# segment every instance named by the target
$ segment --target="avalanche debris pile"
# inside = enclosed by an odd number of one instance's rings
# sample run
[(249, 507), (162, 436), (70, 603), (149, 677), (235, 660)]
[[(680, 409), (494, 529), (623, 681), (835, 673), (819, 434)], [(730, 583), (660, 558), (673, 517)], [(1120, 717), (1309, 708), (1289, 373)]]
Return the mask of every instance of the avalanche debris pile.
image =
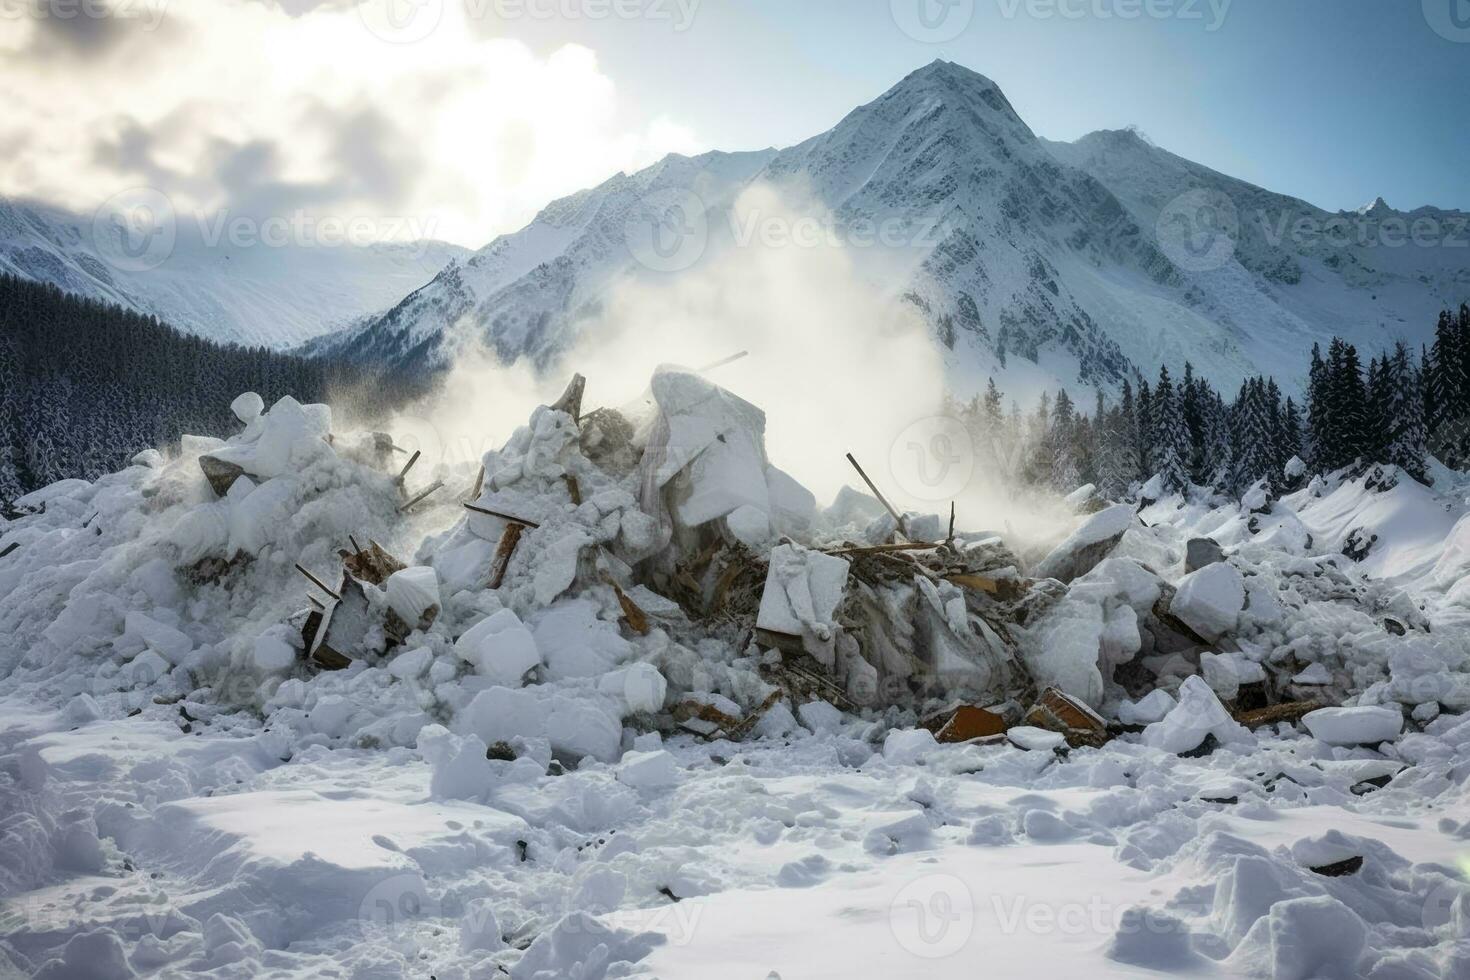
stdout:
[[(63, 676), (89, 658), (89, 695), (116, 689), (134, 707), (156, 697), (263, 712), (270, 725), (328, 740), (413, 746), (427, 725), (564, 761), (618, 759), (633, 731), (689, 731), (715, 739), (779, 732), (816, 701), (897, 725), (923, 723), (946, 740), (991, 739), (1023, 724), (1060, 733), (1075, 747), (1138, 730), (1144, 742), (1183, 752), (1250, 738), (1247, 724), (1304, 720), (1309, 731), (1390, 733), (1387, 716), (1403, 708), (1410, 724), (1470, 707), (1464, 641), (1432, 634), (1425, 611), (1407, 592), (1362, 575), (1347, 556), (1313, 552), (1313, 537), (1290, 507), (1269, 503), (1192, 515), (1200, 535), (1145, 496), (1144, 508), (1101, 504), (1083, 487), (1072, 504), (1088, 513), (1068, 537), (1029, 567), (995, 533), (958, 531), (938, 515), (896, 512), (885, 502), (847, 489), (829, 509), (766, 457), (764, 412), (695, 372), (668, 366), (657, 371), (641, 406), (582, 414), (580, 375), (555, 405), (539, 407), (500, 449), (486, 454), (473, 480), (440, 471), (427, 493), (408, 490), (391, 436), (336, 437), (328, 407), (242, 395), (231, 406), (245, 428), (227, 440), (188, 436), (178, 460), (140, 453), (133, 468), (92, 484), (69, 480), (20, 501), (27, 515), (5, 530), (5, 628), (16, 641), (7, 667)], [(1316, 708), (1380, 713), (1378, 723), (1337, 723)], [(451, 480), (462, 487), (409, 512)], [(44, 570), (31, 571), (27, 554), (48, 555)], [(308, 601), (292, 598), (293, 571)]]
[[(466, 839), (404, 854), (383, 829), (407, 817), (401, 791), (359, 811), (327, 797), (267, 789), (246, 821), (217, 790), (290, 759), (315, 773), (334, 753), (427, 763), (433, 818), (458, 833), (475, 826), (475, 853), (565, 887), (583, 852), (609, 862), (638, 848), (626, 835), (567, 845), (565, 832), (598, 833), (640, 801), (694, 782), (690, 766), (726, 766), (733, 753), (793, 752), (852, 770), (926, 773), (906, 793), (922, 810), (886, 818), (860, 837), (863, 853), (879, 857), (932, 846), (954, 802), (928, 782), (982, 772), (1004, 784), (1112, 787), (1087, 815), (1015, 802), (1015, 826), (991, 812), (966, 831), (971, 846), (1086, 839), (1115, 845), (1120, 863), (1159, 871), (1195, 860), (1209, 878), (1240, 879), (1248, 869), (1213, 867), (1231, 855), (1265, 863), (1264, 851), (1194, 832), (1170, 807), (1232, 807), (1247, 799), (1347, 801), (1399, 784), (1447, 791), (1463, 778), (1464, 713), (1470, 706), (1470, 519), (1449, 512), (1426, 532), (1403, 516), (1425, 503), (1412, 481), (1336, 475), (1282, 500), (1154, 499), (1111, 505), (1079, 490), (1072, 533), (1040, 554), (942, 515), (895, 511), (882, 497), (845, 489), (828, 508), (766, 457), (764, 413), (694, 371), (662, 367), (640, 404), (583, 413), (580, 377), (471, 469), (422, 472), (389, 435), (337, 433), (328, 407), (243, 395), (232, 404), (243, 430), (226, 440), (189, 436), (173, 459), (147, 450), (128, 469), (93, 482), (63, 481), (20, 500), (20, 516), (0, 525), (0, 675), (110, 745), (78, 754), (29, 748), (20, 766), (34, 811), (5, 817), (22, 845), (0, 863), (5, 888), (36, 888), (55, 867), (91, 872), (120, 860), (108, 847), (167, 852), (174, 824), (212, 843), (223, 828), (275, 827), (296, 868), (331, 852), (344, 879), (321, 886), (315, 916), (342, 918), (343, 893), (375, 908), (367, 882), (392, 870), (414, 902), (466, 900), (458, 956), (491, 958), (517, 976), (566, 975), (584, 954), (639, 959), (657, 944), (649, 933), (611, 930), (582, 910), (616, 908), (630, 884), (618, 871), (579, 874), (564, 917), (430, 888), (414, 868), (463, 863)], [(1398, 858), (1358, 841), (1304, 852), (1257, 914), (1236, 920), (1223, 893), (1208, 921), (1219, 956), (1255, 963), (1276, 955), (1262, 930), (1294, 916), (1358, 929), (1373, 910), (1326, 903), (1320, 879), (1382, 875)], [(310, 915), (247, 925), (209, 910), (195, 903), (204, 966), (247, 961), (310, 933)], [(141, 781), (151, 816), (113, 804), (45, 813), (49, 773), (90, 772)], [(59, 976), (77, 960), (123, 956), (115, 934), (79, 933), (64, 945), (34, 938)], [(680, 872), (675, 861), (636, 887), (668, 903), (713, 890), (703, 871)], [(108, 725), (146, 722), (148, 737), (208, 734), (163, 762), (134, 763), (136, 731)], [(275, 904), (292, 903), (300, 878), (273, 862), (248, 872)], [(777, 881), (795, 887), (821, 880), (831, 866), (819, 853), (781, 868)], [(1158, 949), (1119, 933), (1108, 954), (1122, 962), (1157, 964)], [(761, 840), (810, 816), (785, 808), (755, 822)], [(179, 957), (150, 936), (127, 953), (134, 965)], [(207, 893), (229, 886), (224, 859), (192, 878)], [(1182, 791), (1179, 775), (1205, 765), (1216, 777)], [(187, 766), (205, 795), (176, 803)], [(1411, 888), (1398, 878), (1381, 886), (1387, 903)], [(337, 833), (372, 843), (332, 851)], [(1302, 950), (1315, 965), (1331, 950)]]

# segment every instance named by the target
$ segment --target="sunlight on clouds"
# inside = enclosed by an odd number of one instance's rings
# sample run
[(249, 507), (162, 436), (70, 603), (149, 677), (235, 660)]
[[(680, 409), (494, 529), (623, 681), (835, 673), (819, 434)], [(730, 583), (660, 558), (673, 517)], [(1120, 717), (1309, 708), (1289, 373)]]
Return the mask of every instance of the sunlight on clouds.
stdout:
[(653, 162), (670, 151), (696, 153), (705, 148), (691, 129), (666, 118), (645, 119), (620, 100), (616, 85), (600, 70), (595, 51), (569, 44), (541, 58), (519, 40), (478, 38), (460, 3), (445, 3), (437, 30), (417, 43), (391, 43), (371, 33), (354, 7), (331, 4), (293, 17), (278, 6), (243, 0), (202, 0), (158, 6), (163, 0), (113, 0), (114, 18), (83, 55), (47, 40), (55, 25), (38, 17), (0, 17), (0, 85), (14, 96), (0, 126), (7, 162), (0, 170), (0, 195), (35, 197), (85, 211), (117, 191), (142, 184), (163, 189), (183, 211), (228, 208), (263, 216), (304, 210), (318, 216), (411, 218), (410, 226), (473, 247), (526, 222), (549, 200)]

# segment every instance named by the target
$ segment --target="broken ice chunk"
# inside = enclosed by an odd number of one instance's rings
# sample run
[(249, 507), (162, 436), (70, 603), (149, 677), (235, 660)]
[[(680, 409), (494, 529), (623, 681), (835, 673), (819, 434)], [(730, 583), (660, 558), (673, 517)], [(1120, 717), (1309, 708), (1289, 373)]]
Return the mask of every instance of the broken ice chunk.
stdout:
[(473, 665), (479, 674), (502, 686), (518, 687), (527, 671), (541, 663), (541, 657), (532, 635), (512, 610), (502, 609), (474, 626), (455, 641), (455, 650), (459, 657)]
[(1200, 746), (1209, 735), (1221, 743), (1250, 743), (1254, 740), (1249, 731), (1233, 720), (1214, 692), (1201, 676), (1188, 677), (1179, 690), (1179, 704), (1162, 720), (1148, 726), (1142, 736), (1143, 743), (1150, 747), (1178, 754), (1190, 751)]
[(783, 637), (798, 637), (804, 650), (824, 665), (831, 667), (834, 661), (835, 613), (843, 598), (849, 566), (846, 559), (810, 550), (794, 544), (782, 544), (771, 551), (768, 573), (757, 618), (756, 629)]

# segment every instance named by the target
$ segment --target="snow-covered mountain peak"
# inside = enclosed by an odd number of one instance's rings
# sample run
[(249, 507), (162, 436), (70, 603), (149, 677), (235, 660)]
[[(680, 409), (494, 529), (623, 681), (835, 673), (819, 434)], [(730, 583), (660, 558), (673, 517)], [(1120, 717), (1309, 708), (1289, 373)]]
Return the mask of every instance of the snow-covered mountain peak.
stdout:
[[(733, 244), (716, 230), (740, 193), (757, 182), (789, 190), (847, 244), (881, 228), (885, 243), (848, 250), (879, 293), (914, 309), (933, 331), (959, 389), (982, 386), (988, 374), (1020, 398), (1040, 388), (1114, 386), (1135, 369), (1149, 375), (1190, 360), (1197, 372), (1229, 390), (1257, 372), (1273, 373), (1288, 392), (1300, 386), (1310, 344), (1343, 335), (1368, 352), (1425, 339), (1443, 305), (1458, 305), (1470, 292), (1462, 250), (1430, 247), (1388, 248), (1398, 214), (1378, 200), (1366, 215), (1333, 213), (1233, 178), (1163, 149), (1135, 129), (1101, 130), (1068, 144), (1038, 139), (992, 80), (953, 62), (937, 61), (919, 68), (824, 132), (785, 150), (676, 156), (549, 204), (526, 229), (499, 238), (373, 323), (330, 339), (326, 346), (391, 366), (433, 369), (454, 357), (449, 331), (464, 326), (508, 361), (524, 356), (543, 363), (594, 320), (618, 281), (650, 271), (630, 246), (629, 233), (665, 222), (671, 200), (710, 216), (708, 246), (698, 249), (701, 267)], [(1467, 224), (1458, 213), (1424, 209), (1451, 245)]]
[(1382, 196), (1378, 196), (1371, 202), (1356, 209), (1356, 213), (1362, 216), (1380, 218), (1395, 213), (1393, 208), (1388, 205)]

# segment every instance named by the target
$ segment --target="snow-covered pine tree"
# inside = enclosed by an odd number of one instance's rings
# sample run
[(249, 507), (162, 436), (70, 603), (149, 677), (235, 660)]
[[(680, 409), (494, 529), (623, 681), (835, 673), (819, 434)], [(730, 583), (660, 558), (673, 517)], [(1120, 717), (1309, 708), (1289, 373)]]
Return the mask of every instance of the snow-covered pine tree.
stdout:
[(1141, 376), (1138, 380), (1134, 431), (1139, 469), (1137, 480), (1149, 480), (1153, 474), (1151, 467), (1153, 423), (1154, 425), (1153, 396), (1149, 383)]
[(1335, 337), (1329, 349), (1327, 371), (1329, 426), (1329, 471), (1349, 466), (1364, 457), (1370, 442), (1367, 430), (1367, 393), (1358, 352), (1354, 346)]
[(1318, 344), (1314, 343), (1312, 348), (1309, 368), (1307, 398), (1307, 416), (1304, 437), (1304, 460), (1308, 465), (1310, 471), (1326, 472), (1326, 445), (1328, 405), (1327, 400), (1326, 367)]
[(1161, 369), (1159, 380), (1152, 397), (1152, 437), (1153, 441), (1152, 470), (1161, 477), (1166, 491), (1183, 492), (1189, 487), (1188, 463), (1190, 452), (1190, 444), (1179, 395), (1175, 389), (1166, 366)]
[(1276, 484), (1275, 452), (1272, 447), (1272, 428), (1268, 392), (1264, 378), (1250, 378), (1244, 385), (1232, 411), (1233, 424), (1234, 462), (1230, 491), (1238, 495), (1244, 493), (1261, 480), (1266, 480), (1268, 493)]
[(1392, 376), (1392, 369), (1386, 357), (1382, 358), (1375, 357), (1370, 360), (1365, 382), (1367, 400), (1364, 415), (1363, 439), (1360, 448), (1365, 462), (1372, 463), (1385, 461), (1395, 416), (1393, 403), (1394, 392), (1399, 386), (1399, 381)]
[(1204, 445), (1200, 484), (1222, 490), (1228, 486), (1233, 465), (1233, 451), (1229, 411), (1218, 393), (1211, 389), (1207, 400), (1201, 405), (1204, 430)]
[(1291, 474), (1285, 471), (1293, 459), (1305, 462), (1302, 413), (1293, 398), (1287, 397), (1282, 415), (1281, 452), (1283, 458), (1281, 462), (1281, 471), (1285, 476), (1282, 483), (1283, 489), (1289, 491), (1299, 489), (1304, 473)]
[(1058, 394), (1051, 414), (1050, 427), (1045, 441), (1049, 444), (1047, 454), (1050, 460), (1050, 471), (1047, 482), (1055, 491), (1068, 494), (1079, 486), (1080, 470), (1076, 440), (1077, 419), (1072, 401), (1066, 390), (1062, 389)]
[(1389, 426), (1383, 460), (1400, 468), (1414, 479), (1424, 483), (1427, 479), (1427, 435), (1422, 412), (1422, 380), (1413, 365), (1407, 346), (1399, 341), (1391, 357), (1385, 357), (1380, 373), (1388, 376), (1384, 383), (1387, 387), (1385, 417)]
[(22, 486), (20, 468), (21, 463), (18, 445), (18, 426), (21, 404), (22, 382), (18, 358), (14, 343), (8, 336), (0, 335), (0, 516), (6, 511), (11, 503), (25, 492)]

